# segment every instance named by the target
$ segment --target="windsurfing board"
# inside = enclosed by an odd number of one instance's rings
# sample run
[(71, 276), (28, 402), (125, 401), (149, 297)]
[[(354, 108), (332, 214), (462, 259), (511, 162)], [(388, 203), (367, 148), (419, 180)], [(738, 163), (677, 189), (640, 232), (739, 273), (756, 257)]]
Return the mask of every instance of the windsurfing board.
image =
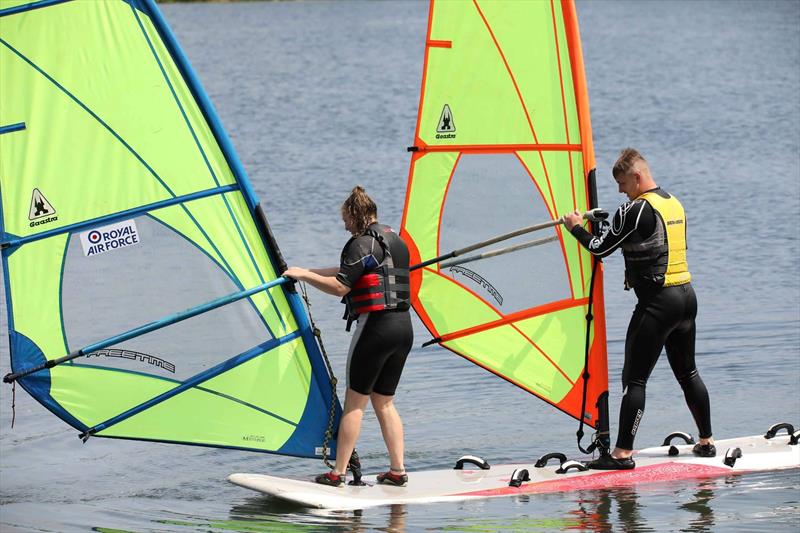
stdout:
[[(365, 486), (344, 485), (337, 487), (321, 485), (310, 480), (292, 479), (259, 474), (238, 473), (230, 475), (228, 479), (231, 483), (307, 507), (331, 509), (360, 509), (382, 505), (445, 502), (514, 495), (585, 490), (687, 479), (723, 476), (750, 472), (800, 468), (800, 445), (789, 445), (790, 437), (783, 435), (768, 439), (761, 435), (716, 441), (717, 457), (702, 458), (692, 455), (692, 445), (661, 446), (644, 449), (635, 453), (636, 469), (613, 471), (567, 469), (567, 473), (556, 473), (562, 466), (555, 464), (537, 468), (531, 463), (495, 465), (487, 469), (442, 470), (410, 472), (408, 484), (403, 487), (378, 484), (374, 475), (364, 475)], [(509, 486), (514, 472), (527, 469), (530, 479), (517, 486)]]

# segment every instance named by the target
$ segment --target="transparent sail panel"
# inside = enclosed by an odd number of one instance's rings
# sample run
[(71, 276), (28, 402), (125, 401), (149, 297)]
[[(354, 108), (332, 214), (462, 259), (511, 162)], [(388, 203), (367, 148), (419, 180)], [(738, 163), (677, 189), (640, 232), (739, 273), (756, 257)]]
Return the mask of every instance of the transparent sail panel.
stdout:
[[(180, 234), (146, 215), (113, 227), (107, 226), (71, 236), (65, 257), (62, 281), (62, 310), (67, 349), (75, 350), (181, 311), (238, 291), (238, 287), (220, 265)], [(129, 349), (146, 354), (162, 353), (166, 350), (187, 350), (200, 357), (214, 346), (213, 339), (229, 342), (228, 352), (237, 353), (262, 342), (271, 336), (250, 302), (243, 301), (226, 306), (217, 312), (199, 316), (191, 328), (180, 322), (161, 333), (130, 341)], [(157, 336), (173, 335), (171, 342), (163, 343)], [(95, 242), (86, 249), (86, 240)], [(101, 252), (96, 250), (101, 247), (111, 249)]]
[[(487, 155), (464, 155), (460, 158), (447, 191), (440, 228), (440, 251), (444, 253), (517, 229), (550, 220), (550, 216), (540, 193), (515, 154), (491, 154)], [(564, 266), (564, 258), (559, 241), (555, 241), (481, 260), (444, 268), (441, 272), (468, 288), (501, 313), (508, 314), (549, 302), (570, 297), (569, 286)], [(557, 236), (554, 227), (501, 242), (468, 255), (499, 249), (543, 238)]]

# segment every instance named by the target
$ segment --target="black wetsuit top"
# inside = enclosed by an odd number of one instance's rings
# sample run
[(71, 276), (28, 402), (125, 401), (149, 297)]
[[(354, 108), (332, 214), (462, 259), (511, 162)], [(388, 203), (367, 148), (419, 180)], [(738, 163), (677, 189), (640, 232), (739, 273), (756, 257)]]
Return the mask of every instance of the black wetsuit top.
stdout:
[[(376, 393), (389, 396), (394, 395), (408, 354), (413, 344), (413, 331), (408, 308), (369, 312), (359, 316), (359, 323), (352, 340), (348, 357), (348, 387), (362, 394)], [(342, 250), (340, 268), (335, 278), (351, 289), (361, 276), (375, 270), (384, 261), (384, 251), (375, 238), (368, 235), (361, 235), (350, 239)], [(387, 226), (375, 223), (369, 227), (382, 235), (391, 255), (394, 268), (409, 268), (409, 254), (406, 244)], [(408, 299), (409, 294), (397, 294), (402, 298)]]
[[(664, 347), (672, 370), (682, 388), (687, 404), (697, 425), (701, 439), (711, 437), (710, 404), (707, 390), (695, 367), (695, 319), (697, 311), (697, 299), (690, 283), (663, 288), (663, 279), (651, 273), (660, 271), (642, 263), (641, 257), (626, 257), (626, 288), (633, 287), (638, 299), (627, 331), (625, 347), (625, 361), (622, 375), (623, 393), (616, 446), (625, 449), (633, 449), (634, 438), (644, 411), (646, 383)], [(597, 238), (578, 225), (574, 226), (571, 232), (582, 245), (594, 255), (605, 257), (621, 246), (625, 255), (626, 244), (636, 248), (652, 238), (661, 223), (659, 215), (645, 199), (637, 199), (619, 206), (609, 227)], [(658, 188), (652, 191), (667, 199), (669, 194)], [(652, 261), (664, 262), (663, 257), (653, 257)]]
[[(627, 254), (626, 249), (639, 248), (647, 245), (653, 236), (659, 224), (663, 225), (652, 206), (645, 199), (637, 199), (621, 205), (614, 214), (611, 222), (599, 237), (594, 236), (578, 225), (574, 226), (571, 232), (579, 242), (593, 254), (599, 257), (606, 257), (619, 247), (622, 247), (626, 265), (626, 289), (631, 288), (663, 285), (663, 274), (666, 270), (666, 254), (655, 260), (661, 263), (660, 276), (651, 274), (648, 268), (654, 261), (648, 258), (642, 259), (634, 254)], [(652, 191), (668, 199), (668, 194), (659, 188)]]

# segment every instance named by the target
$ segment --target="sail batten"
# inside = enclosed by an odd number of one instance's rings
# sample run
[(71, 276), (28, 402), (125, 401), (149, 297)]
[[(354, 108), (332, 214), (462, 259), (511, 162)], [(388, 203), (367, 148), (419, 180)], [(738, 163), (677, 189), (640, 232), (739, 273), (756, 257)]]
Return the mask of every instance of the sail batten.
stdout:
[(7, 247), (14, 247), (66, 233), (74, 233), (128, 219), (139, 215), (158, 210), (162, 208), (185, 203), (211, 196), (219, 195), (234, 191), (239, 190), (239, 184), (232, 184), (168, 199), (117, 213), (96, 218), (21, 238), (13, 238), (3, 241), (2, 244)]
[[(577, 38), (577, 21), (571, 1), (538, 1), (450, 2), (431, 0), (420, 99), (401, 233), (411, 251), (412, 263), (418, 263), (533, 223), (558, 219), (564, 212), (593, 209), (590, 177), (594, 164), (583, 69)], [(532, 246), (517, 236), (507, 242), (508, 253), (487, 253), (467, 263), (441, 262), (411, 272), (412, 302), (426, 327), (439, 344), (592, 426), (598, 424), (598, 405), (607, 389), (607, 380), (601, 268), (597, 268), (592, 291), (593, 258), (556, 224), (536, 235), (543, 243), (557, 239), (558, 245)], [(582, 411), (584, 381), (587, 375), (586, 410)]]
[(557, 151), (561, 152), (565, 151), (580, 152), (584, 149), (581, 144), (525, 144), (505, 145), (501, 144), (487, 145), (454, 145), (415, 146), (413, 151), (418, 152), (443, 152), (478, 153), (485, 152), (496, 153), (509, 152), (514, 153), (520, 151), (540, 151), (544, 152), (551, 151)]
[(456, 339), (470, 334), (488, 330), (524, 319), (532, 318), (550, 313), (555, 311), (577, 307), (585, 307), (588, 302), (588, 298), (577, 300), (568, 299), (549, 303), (541, 306), (504, 316), (495, 321), (485, 323), (480, 325), (465, 329), (442, 334), (440, 338), (443, 342)]

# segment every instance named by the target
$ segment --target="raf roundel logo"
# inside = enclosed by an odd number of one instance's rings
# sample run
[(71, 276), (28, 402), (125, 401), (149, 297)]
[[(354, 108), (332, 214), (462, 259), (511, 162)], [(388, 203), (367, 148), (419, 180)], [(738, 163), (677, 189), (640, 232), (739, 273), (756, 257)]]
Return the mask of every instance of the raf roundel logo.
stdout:
[(139, 243), (139, 237), (134, 218), (121, 222), (108, 225), (80, 233), (80, 239), (84, 254), (87, 257), (131, 246)]

